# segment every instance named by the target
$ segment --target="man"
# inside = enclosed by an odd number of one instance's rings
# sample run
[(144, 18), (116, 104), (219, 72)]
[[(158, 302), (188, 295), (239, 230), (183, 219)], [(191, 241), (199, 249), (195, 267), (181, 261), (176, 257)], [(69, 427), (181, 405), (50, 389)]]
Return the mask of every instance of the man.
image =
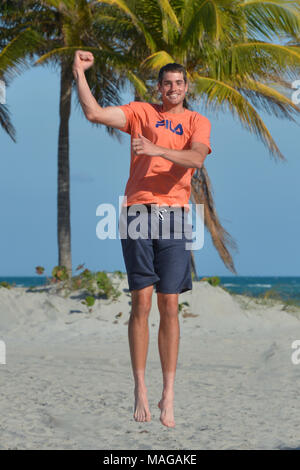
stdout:
[[(188, 86), (185, 68), (178, 64), (168, 64), (159, 71), (158, 89), (161, 94), (162, 105), (138, 102), (132, 102), (127, 105), (101, 108), (90, 92), (84, 73), (95, 62), (92, 53), (78, 50), (75, 54), (73, 73), (77, 84), (79, 99), (86, 117), (89, 121), (117, 128), (130, 134), (132, 144), (130, 174), (125, 191), (128, 221), (134, 220), (135, 215), (130, 215), (130, 208), (146, 205), (152, 218), (152, 207), (156, 208), (159, 222), (164, 219), (164, 211), (168, 213), (168, 208), (178, 206), (184, 218), (184, 208), (188, 203), (191, 190), (191, 178), (195, 170), (201, 167), (207, 155), (211, 153), (210, 140), (210, 121), (199, 113), (188, 111), (183, 105)], [(174, 385), (178, 353), (180, 333), (178, 315), (178, 299), (179, 293), (192, 289), (190, 262), (190, 251), (185, 249), (186, 238), (165, 240), (160, 239), (133, 239), (129, 238), (121, 240), (123, 253), (132, 301), (132, 308), (128, 328), (128, 334), (133, 373), (135, 382), (135, 401), (134, 420), (139, 421), (150, 421), (151, 417), (148, 402), (145, 381), (145, 370), (149, 339), (148, 317), (150, 312), (154, 284), (156, 288), (160, 320), (158, 343), (163, 375), (163, 388), (162, 397), (158, 405), (161, 411), (160, 420), (164, 426), (175, 427), (173, 406), (174, 398)], [(174, 226), (176, 216), (172, 218)]]

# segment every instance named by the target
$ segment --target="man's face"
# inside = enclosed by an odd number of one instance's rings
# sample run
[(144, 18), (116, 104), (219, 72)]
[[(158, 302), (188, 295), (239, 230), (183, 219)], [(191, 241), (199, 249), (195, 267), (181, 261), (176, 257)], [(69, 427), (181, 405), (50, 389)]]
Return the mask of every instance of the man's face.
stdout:
[(162, 83), (157, 85), (160, 92), (163, 103), (168, 103), (174, 106), (175, 105), (182, 103), (185, 97), (188, 88), (188, 84), (184, 80), (182, 72), (164, 72)]

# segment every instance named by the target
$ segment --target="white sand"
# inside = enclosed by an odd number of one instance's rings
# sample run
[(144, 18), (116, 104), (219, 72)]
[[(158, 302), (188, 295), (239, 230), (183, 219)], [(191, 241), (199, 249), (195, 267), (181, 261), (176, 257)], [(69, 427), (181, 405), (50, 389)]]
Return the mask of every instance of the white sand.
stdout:
[[(162, 377), (157, 341), (159, 318), (155, 292), (149, 321), (150, 339), (146, 375), (146, 382), (152, 421), (147, 423), (138, 423), (133, 419), (134, 387), (129, 351), (127, 325), (130, 309), (130, 295), (124, 291), (117, 302), (97, 300), (92, 313), (88, 313), (75, 292), (68, 298), (49, 292), (26, 292), (26, 288), (0, 289), (0, 339), (6, 342), (6, 364), (0, 364), (0, 449), (190, 449), (276, 449), (300, 447), (300, 365), (294, 365), (291, 360), (293, 340), (300, 339), (300, 312), (285, 312), (280, 304), (266, 306), (239, 296), (232, 296), (220, 288), (202, 282), (194, 284), (193, 291), (180, 295), (179, 302), (189, 301), (189, 311), (199, 316), (186, 318), (180, 313), (181, 338), (175, 386), (175, 428), (167, 428), (160, 423), (157, 403), (161, 397)], [(127, 280), (120, 281), (120, 290), (128, 288)], [(116, 316), (120, 311), (123, 315), (116, 321)]]

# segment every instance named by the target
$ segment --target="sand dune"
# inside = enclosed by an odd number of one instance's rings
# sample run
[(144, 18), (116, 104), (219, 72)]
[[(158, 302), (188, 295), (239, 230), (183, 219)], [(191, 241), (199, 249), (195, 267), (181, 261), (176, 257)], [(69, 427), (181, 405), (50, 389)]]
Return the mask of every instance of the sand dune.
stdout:
[(162, 376), (157, 341), (159, 314), (154, 293), (149, 323), (150, 339), (146, 375), (146, 382), (152, 419), (150, 423), (138, 423), (133, 419), (134, 387), (128, 346), (127, 327), (130, 311), (130, 297), (126, 280), (120, 280), (119, 289), (123, 292), (118, 301), (97, 300), (90, 314), (76, 292), (65, 298), (52, 290), (29, 292), (27, 288), (0, 289), (0, 339), (6, 344), (6, 364), (0, 364), (0, 449), (262, 449), (300, 448), (299, 422), (300, 366), (292, 363), (292, 342), (300, 337), (300, 312), (286, 312), (280, 303), (263, 305), (242, 296), (232, 296), (219, 287), (213, 287), (206, 282), (194, 283), (193, 291), (181, 294), (178, 301), (190, 303), (179, 314), (181, 331), (179, 355), (175, 387), (175, 428), (166, 428), (160, 424), (157, 403), (161, 396)]

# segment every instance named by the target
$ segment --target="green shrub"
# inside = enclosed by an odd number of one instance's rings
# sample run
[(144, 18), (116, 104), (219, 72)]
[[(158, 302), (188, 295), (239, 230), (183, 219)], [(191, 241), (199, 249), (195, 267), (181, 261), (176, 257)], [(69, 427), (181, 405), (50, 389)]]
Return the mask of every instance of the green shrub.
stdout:
[(187, 301), (183, 301), (185, 302), (179, 303), (178, 308), (180, 313), (183, 309), (184, 307), (185, 306), (189, 306), (189, 303)]
[[(105, 271), (99, 271), (95, 273), (86, 268), (82, 272), (75, 276), (69, 277), (67, 270), (65, 266), (55, 266), (52, 271), (52, 279), (47, 279), (50, 284), (54, 282), (58, 290), (64, 290), (68, 293), (78, 290), (84, 290), (87, 294), (86, 300), (88, 298), (90, 299), (86, 302), (86, 305), (91, 306), (87, 302), (91, 302), (90, 297), (94, 299), (98, 297), (115, 300), (122, 294), (114, 286), (112, 281)], [(83, 264), (76, 268), (76, 271), (83, 268)], [(124, 275), (119, 270), (117, 272), (119, 276)], [(45, 268), (37, 267), (38, 268), (44, 269)]]
[(216, 286), (220, 284), (220, 282), (221, 282), (219, 277), (217, 276), (212, 276), (214, 277), (210, 277), (208, 281), (212, 286)]
[(37, 274), (42, 275), (44, 272), (45, 268), (41, 266), (36, 266), (36, 267), (35, 269)]
[(87, 296), (84, 301), (81, 302), (82, 304), (87, 305), (89, 312), (92, 312), (92, 308), (90, 308), (94, 305), (95, 301), (95, 298), (92, 296)]
[(219, 277), (217, 276), (213, 276), (211, 277), (204, 277), (199, 281), (205, 281), (209, 283), (213, 286), (215, 286), (219, 285), (221, 281)]
[(69, 278), (66, 267), (64, 266), (55, 266), (52, 271), (52, 275), (55, 280), (63, 281), (68, 279)]
[(1, 282), (0, 283), (0, 287), (3, 287), (9, 289), (12, 287), (11, 284), (7, 283), (9, 282), (3, 281)]
[(111, 279), (110, 279), (105, 271), (100, 271), (95, 274), (97, 286), (99, 290), (99, 294), (108, 298), (113, 297), (111, 298), (116, 299), (121, 293), (116, 290), (113, 285)]

